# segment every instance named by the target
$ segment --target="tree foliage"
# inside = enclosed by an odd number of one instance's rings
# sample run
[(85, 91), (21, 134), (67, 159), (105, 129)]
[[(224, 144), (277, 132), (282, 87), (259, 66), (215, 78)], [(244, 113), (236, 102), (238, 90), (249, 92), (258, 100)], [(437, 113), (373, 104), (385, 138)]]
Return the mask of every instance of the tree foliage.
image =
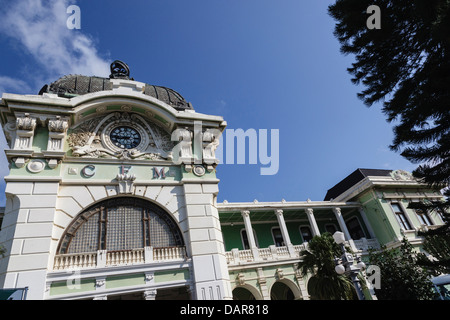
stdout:
[[(337, 22), (334, 33), (341, 44), (341, 51), (345, 54), (354, 54), (356, 60), (348, 70), (355, 84), (363, 84), (366, 88), (357, 95), (369, 106), (377, 102), (383, 102), (382, 109), (389, 122), (398, 121), (394, 128), (394, 141), (390, 147), (394, 150), (402, 150), (401, 154), (409, 160), (421, 164), (414, 172), (415, 176), (430, 184), (439, 186), (448, 185), (450, 181), (450, 15), (450, 0), (337, 0), (335, 4), (329, 6), (329, 13)], [(369, 29), (365, 23), (369, 16), (366, 11), (370, 5), (377, 5), (381, 11), (381, 29)]]
[(328, 232), (321, 235), (313, 237), (308, 243), (308, 249), (300, 252), (302, 259), (299, 264), (299, 268), (304, 276), (312, 275), (308, 282), (308, 290), (312, 299), (325, 300), (348, 300), (357, 299), (356, 293), (352, 281), (346, 276), (337, 274), (335, 270), (335, 264), (334, 259), (342, 255), (341, 249)]
[(450, 274), (450, 225), (446, 224), (438, 229), (429, 231), (423, 233), (424, 239), (423, 249), (433, 257), (429, 258), (424, 254), (418, 255), (418, 263), (422, 266), (430, 270), (436, 275), (442, 273), (446, 274)]
[(431, 278), (432, 274), (425, 269), (421, 268), (417, 263), (417, 256), (413, 251), (412, 245), (403, 237), (402, 244), (399, 248), (391, 249), (384, 247), (379, 251), (371, 250), (369, 254), (369, 263), (380, 268), (381, 289), (375, 289), (376, 296), (380, 300), (433, 300), (436, 296), (432, 285)]
[[(336, 21), (334, 33), (341, 45), (341, 53), (355, 55), (355, 61), (348, 69), (355, 84), (361, 84), (365, 87), (358, 95), (368, 107), (380, 102), (389, 122), (395, 122), (394, 131), (394, 139), (390, 147), (393, 151), (400, 151), (401, 155), (418, 166), (413, 172), (414, 176), (432, 187), (442, 189), (450, 184), (450, 0), (338, 0), (332, 5), (328, 7), (329, 13)], [(446, 201), (437, 201), (418, 204), (428, 210), (440, 210), (444, 216), (447, 225), (428, 234), (424, 233), (425, 242), (429, 241), (430, 250), (436, 247), (436, 241), (446, 241), (446, 246), (450, 246), (449, 212), (450, 208), (450, 188), (445, 191)], [(381, 14), (381, 29), (368, 29), (366, 22), (370, 15), (366, 9), (371, 5), (379, 6)], [(436, 270), (450, 264), (450, 255), (440, 256), (441, 261), (434, 261)]]

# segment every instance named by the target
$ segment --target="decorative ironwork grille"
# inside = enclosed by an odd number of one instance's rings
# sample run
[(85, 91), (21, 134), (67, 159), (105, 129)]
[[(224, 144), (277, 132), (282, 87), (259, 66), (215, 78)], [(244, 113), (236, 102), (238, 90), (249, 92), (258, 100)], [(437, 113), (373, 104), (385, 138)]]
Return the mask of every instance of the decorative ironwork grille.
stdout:
[(134, 198), (123, 197), (103, 201), (81, 213), (69, 226), (63, 236), (58, 250), (58, 254), (91, 252), (99, 250), (115, 251), (142, 248), (146, 246), (151, 246), (156, 248), (165, 247), (183, 246), (184, 244), (180, 230), (172, 218), (159, 207), (145, 200)]

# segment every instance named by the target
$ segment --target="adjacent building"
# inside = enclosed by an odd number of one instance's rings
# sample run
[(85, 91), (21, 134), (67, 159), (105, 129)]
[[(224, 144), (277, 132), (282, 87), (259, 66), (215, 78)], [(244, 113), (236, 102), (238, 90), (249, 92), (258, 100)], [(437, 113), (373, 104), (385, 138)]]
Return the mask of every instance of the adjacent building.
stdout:
[(398, 246), (404, 235), (420, 250), (422, 239), (417, 232), (423, 228), (433, 228), (443, 224), (441, 213), (416, 211), (408, 208), (410, 201), (442, 201), (442, 194), (415, 180), (409, 173), (399, 170), (358, 169), (328, 191), (323, 201), (302, 201), (218, 203), (219, 181), (216, 176), (217, 159), (215, 152), (226, 123), (222, 117), (197, 113), (190, 104), (175, 90), (132, 80), (126, 63), (114, 61), (109, 78), (67, 75), (44, 87), (38, 95), (3, 94), (0, 106), (0, 120), (10, 148), (5, 151), (10, 168), (6, 181), (6, 202), (0, 234), (0, 242), (7, 252), (0, 261), (0, 287), (5, 288), (28, 288), (27, 299), (246, 299), (309, 299), (308, 282), (296, 268), (302, 251), (313, 236), (326, 232), (341, 231), (355, 253), (365, 256), (369, 248)]

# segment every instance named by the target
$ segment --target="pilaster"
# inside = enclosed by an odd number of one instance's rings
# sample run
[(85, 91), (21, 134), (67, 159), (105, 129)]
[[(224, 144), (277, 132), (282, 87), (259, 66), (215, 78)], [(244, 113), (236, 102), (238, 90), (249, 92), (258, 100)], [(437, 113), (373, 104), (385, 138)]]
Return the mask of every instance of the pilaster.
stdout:
[(59, 182), (40, 182), (36, 181), (20, 182), (8, 181), (6, 188), (7, 200), (3, 225), (0, 235), (0, 241), (6, 249), (6, 256), (1, 262), (0, 271), (2, 278), (2, 286), (11, 288), (20, 287), (28, 287), (28, 299), (43, 300), (46, 286), (45, 282), (47, 269), (52, 267), (53, 260), (52, 258), (55, 245), (53, 238), (55, 209)]
[(184, 182), (184, 187), (186, 210), (187, 230), (192, 261), (192, 266), (194, 281), (194, 295), (197, 300), (213, 300), (232, 299), (231, 289), (226, 260), (223, 240), (217, 208), (214, 205), (214, 199), (218, 192), (218, 180), (214, 182), (210, 181), (205, 182), (199, 179)]

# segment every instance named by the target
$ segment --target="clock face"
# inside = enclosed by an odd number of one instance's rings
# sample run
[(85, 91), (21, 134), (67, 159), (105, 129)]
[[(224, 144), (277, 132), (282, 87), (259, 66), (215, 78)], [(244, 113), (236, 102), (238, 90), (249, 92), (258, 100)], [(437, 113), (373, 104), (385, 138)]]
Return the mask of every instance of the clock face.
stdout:
[(139, 145), (141, 141), (141, 137), (137, 130), (127, 126), (121, 126), (113, 129), (110, 134), (110, 138), (113, 144), (118, 147), (122, 149), (130, 149), (135, 148)]

